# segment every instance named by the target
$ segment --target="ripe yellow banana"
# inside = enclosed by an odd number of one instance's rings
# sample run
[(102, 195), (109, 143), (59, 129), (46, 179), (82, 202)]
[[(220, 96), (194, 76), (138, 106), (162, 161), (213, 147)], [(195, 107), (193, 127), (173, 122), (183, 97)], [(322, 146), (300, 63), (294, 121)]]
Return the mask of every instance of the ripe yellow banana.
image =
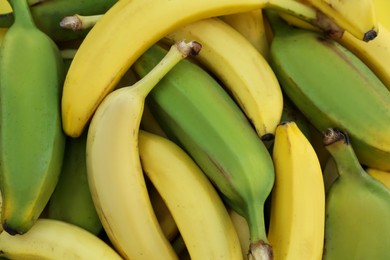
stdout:
[(93, 200), (106, 233), (115, 247), (122, 256), (127, 259), (177, 259), (176, 255), (161, 229), (152, 208), (146, 187), (139, 156), (138, 143), (138, 133), (146, 96), (159, 80), (181, 60), (197, 48), (199, 49), (199, 44), (192, 42), (186, 43), (180, 42), (171, 47), (168, 53), (148, 75), (131, 86), (118, 89), (109, 94), (99, 106), (91, 121), (88, 131), (86, 152), (87, 156), (87, 174)]
[(242, 259), (241, 249), (238, 237), (227, 211), (221, 198), (213, 185), (200, 168), (186, 152), (176, 144), (168, 139), (143, 131), (139, 131), (139, 145), (142, 168), (166, 203), (178, 227), (187, 249), (192, 259), (196, 260), (211, 259), (230, 259), (228, 260)]
[(273, 71), (265, 59), (251, 44), (248, 40), (227, 24), (216, 18), (210, 18), (201, 20), (187, 25), (167, 35), (170, 40), (175, 41), (182, 39), (193, 39), (202, 43), (202, 51), (196, 58), (204, 66), (219, 79), (232, 95), (241, 108), (245, 113), (255, 128), (259, 136), (264, 140), (273, 139), (275, 129), (281, 118), (283, 107), (283, 100), (281, 88)]
[(309, 3), (319, 10), (336, 23), (336, 24), (350, 33), (355, 37), (360, 40), (368, 42), (376, 37), (378, 32), (378, 26), (376, 16), (375, 8), (373, 0), (358, 0), (360, 1), (352, 0), (297, 0), (297, 1)]
[(298, 127), (294, 121), (281, 123), (278, 127), (277, 126), (273, 151), (273, 159), (275, 166), (275, 184), (272, 192), (270, 222), (268, 233), (268, 238), (270, 243), (273, 248), (275, 259), (321, 259), (323, 251), (325, 211), (325, 194), (321, 166), (314, 150), (310, 143)]
[(262, 11), (262, 9), (258, 9), (250, 11), (221, 16), (220, 17), (223, 21), (227, 23), (243, 35), (267, 60), (269, 56), (269, 47)]
[(168, 33), (188, 23), (209, 17), (249, 11), (261, 8), (275, 8), (299, 15), (313, 21), (317, 19), (317, 14), (316, 10), (304, 4), (291, 0), (203, 0), (199, 1), (185, 0), (163, 0), (159, 1), (149, 0), (123, 0), (118, 2), (103, 15), (99, 21), (91, 30), (83, 41), (71, 65), (65, 81), (62, 99), (62, 110), (63, 128), (66, 134), (74, 137), (79, 136), (99, 104), (107, 94), (111, 92), (122, 76), (142, 53)]
[(228, 212), (234, 227), (238, 235), (239, 241), (240, 241), (241, 251), (244, 259), (246, 259), (248, 255), (248, 249), (250, 246), (250, 232), (247, 220), (245, 218), (229, 207), (228, 208)]
[(97, 259), (118, 260), (123, 259), (109, 245), (96, 236), (82, 228), (69, 223), (57, 220), (39, 218), (29, 231), (22, 235), (11, 236), (6, 232), (0, 233), (0, 245), (1, 243), (0, 257), (5, 257), (11, 259)]

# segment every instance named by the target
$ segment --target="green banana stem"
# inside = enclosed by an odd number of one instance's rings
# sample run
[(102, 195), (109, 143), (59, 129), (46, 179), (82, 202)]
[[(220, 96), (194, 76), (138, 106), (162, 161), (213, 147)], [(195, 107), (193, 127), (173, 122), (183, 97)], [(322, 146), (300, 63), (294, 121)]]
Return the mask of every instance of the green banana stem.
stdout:
[(31, 14), (29, 10), (29, 6), (27, 0), (8, 0), (13, 10), (17, 15), (16, 14), (14, 19), (15, 24), (16, 22), (21, 26), (34, 28), (36, 27), (33, 19)]
[(98, 15), (91, 15), (85, 16), (76, 14), (71, 16), (67, 16), (62, 19), (60, 23), (60, 26), (65, 29), (70, 29), (74, 31), (80, 30), (84, 30), (92, 28), (100, 19), (103, 15), (102, 14)]
[(364, 170), (359, 161), (350, 143), (349, 137), (347, 133), (337, 129), (333, 128), (329, 128), (325, 131), (323, 141), (324, 145), (329, 152), (333, 158), (337, 166), (338, 174), (341, 176), (347, 176), (354, 177), (359, 176), (355, 173), (363, 174)]

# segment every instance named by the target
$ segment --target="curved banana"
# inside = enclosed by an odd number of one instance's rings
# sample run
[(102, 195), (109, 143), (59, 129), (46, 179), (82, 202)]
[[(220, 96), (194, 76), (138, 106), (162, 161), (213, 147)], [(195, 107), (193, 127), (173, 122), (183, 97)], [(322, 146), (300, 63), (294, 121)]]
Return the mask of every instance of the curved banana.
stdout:
[(302, 0), (302, 2), (306, 2), (312, 5), (332, 20), (339, 26), (350, 33), (359, 40), (367, 42), (374, 39), (378, 33), (378, 27), (374, 2), (375, 0), (358, 0), (360, 1), (352, 0)]
[(228, 212), (234, 227), (237, 233), (240, 243), (243, 259), (247, 259), (248, 255), (248, 249), (250, 246), (250, 232), (247, 220), (242, 216), (239, 214), (234, 210), (228, 207), (227, 208)]
[(27, 234), (12, 236), (5, 232), (0, 233), (0, 257), (5, 257), (11, 259), (97, 259), (118, 260), (122, 259), (112, 248), (98, 237), (75, 225), (65, 222), (57, 220), (39, 218)]
[(152, 208), (147, 191), (139, 157), (138, 144), (138, 132), (143, 111), (145, 98), (158, 81), (181, 60), (200, 46), (193, 42), (188, 43), (180, 42), (171, 47), (168, 53), (148, 75), (131, 86), (118, 89), (109, 94), (101, 104), (94, 115), (88, 130), (86, 153), (88, 180), (94, 203), (106, 233), (117, 250), (125, 259), (177, 259), (176, 255), (161, 229)]
[(242, 259), (241, 250), (237, 234), (229, 217), (227, 210), (217, 192), (200, 168), (186, 152), (176, 144), (165, 138), (143, 131), (139, 131), (139, 147), (142, 167), (144, 171), (166, 203), (177, 225), (191, 258), (195, 260), (212, 259)]
[(79, 136), (99, 104), (106, 95), (113, 90), (119, 80), (141, 54), (167, 34), (184, 25), (204, 18), (254, 10), (261, 8), (276, 8), (314, 20), (318, 19), (316, 10), (301, 3), (291, 0), (203, 0), (199, 1), (185, 0), (163, 0), (159, 1), (149, 0), (124, 0), (118, 2), (103, 15), (99, 21), (91, 30), (83, 41), (71, 65), (65, 81), (62, 99), (62, 112), (63, 128), (66, 134), (73, 137)]
[(263, 56), (267, 61), (269, 57), (269, 44), (267, 39), (262, 11), (262, 9), (258, 9), (250, 11), (222, 16), (218, 17), (231, 26), (245, 37)]
[(298, 29), (288, 25), (278, 17), (270, 14), (269, 17), (275, 33), (271, 46), (271, 65), (275, 72), (285, 93), (316, 128), (322, 132), (329, 127), (336, 127), (348, 132), (358, 157), (362, 164), (379, 169), (390, 170), (390, 92), (383, 83), (364, 62), (350, 51), (334, 40), (324, 38), (322, 34), (308, 30)]
[(180, 39), (194, 39), (202, 44), (202, 51), (196, 58), (205, 67), (220, 80), (223, 85), (234, 98), (254, 126), (259, 136), (265, 140), (273, 139), (274, 134), (276, 127), (280, 121), (283, 108), (283, 100), (281, 88), (275, 74), (266, 60), (241, 34), (222, 21), (216, 18), (210, 18), (201, 20), (187, 25), (165, 36), (172, 41), (176, 41)]
[(268, 232), (268, 238), (273, 250), (275, 259), (316, 259), (321, 260), (323, 252), (324, 236), (325, 206), (325, 193), (321, 167), (315, 151), (308, 140), (300, 130), (295, 122), (290, 121), (281, 123), (276, 130), (273, 152), (273, 159), (275, 167), (275, 184), (272, 191), (270, 221)]
[(1, 219), (4, 230), (12, 234), (21, 234), (27, 232), (42, 212), (56, 186), (61, 169), (65, 147), (65, 138), (61, 124), (60, 98), (64, 76), (64, 65), (56, 44), (46, 35), (39, 30), (34, 23), (26, 0), (10, 0), (15, 16), (15, 22), (7, 31), (2, 42), (0, 52), (0, 180), (0, 189), (2, 190), (3, 202)]

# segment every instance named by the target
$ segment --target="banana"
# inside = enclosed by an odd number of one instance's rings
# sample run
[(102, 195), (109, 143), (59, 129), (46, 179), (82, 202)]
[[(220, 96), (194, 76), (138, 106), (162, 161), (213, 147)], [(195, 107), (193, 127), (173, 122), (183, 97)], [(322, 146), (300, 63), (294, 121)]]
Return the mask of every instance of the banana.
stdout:
[(88, 128), (86, 152), (87, 172), (88, 180), (93, 200), (104, 229), (117, 251), (126, 259), (177, 259), (176, 255), (161, 229), (154, 213), (147, 191), (140, 160), (138, 146), (138, 132), (143, 111), (145, 98), (158, 81), (181, 60), (185, 58), (191, 52), (195, 53), (200, 50), (200, 45), (195, 42), (180, 42), (171, 46), (169, 53), (158, 62), (148, 75), (131, 86), (118, 89), (110, 93), (99, 106)]
[(285, 93), (316, 128), (321, 132), (330, 127), (336, 127), (348, 132), (358, 157), (362, 164), (376, 168), (386, 170), (390, 170), (390, 140), (389, 136), (390, 126), (390, 94), (387, 88), (373, 72), (360, 59), (347, 49), (335, 41), (325, 38), (319, 33), (307, 30), (299, 29), (289, 26), (277, 16), (266, 12), (275, 33), (271, 46), (271, 65)]
[(96, 236), (81, 228), (75, 225), (58, 220), (46, 219), (39, 218), (28, 233), (21, 235), (12, 236), (5, 232), (0, 234), (0, 256), (12, 259), (107, 259), (118, 260), (122, 259), (112, 248)]
[[(84, 1), (76, 0), (54, 0), (46, 1), (35, 0), (35, 4), (30, 0), (31, 12), (32, 16), (38, 28), (51, 37), (54, 41), (58, 42), (82, 39), (86, 36), (89, 30), (75, 31), (64, 29), (60, 27), (60, 22), (63, 17), (71, 14), (90, 15), (100, 14), (104, 13), (115, 4), (119, 0), (82, 0)], [(14, 19), (14, 13), (11, 12), (0, 15), (0, 27), (9, 27), (12, 23)]]
[(324, 260), (353, 259), (390, 259), (390, 252), (388, 247), (390, 243), (390, 222), (388, 221), (390, 216), (390, 190), (379, 181), (369, 175), (362, 167), (354, 151), (353, 144), (349, 143), (348, 133), (332, 128), (328, 128), (324, 133), (324, 145), (330, 153), (336, 164), (339, 176), (329, 189), (326, 201), (326, 212), (325, 233)]
[(48, 218), (57, 219), (79, 226), (96, 235), (102, 230), (102, 225), (98, 216), (94, 205), (92, 199), (88, 184), (87, 175), (86, 161), (85, 157), (87, 134), (85, 133), (78, 138), (67, 138), (63, 165), (60, 177), (56, 187), (50, 199), (48, 206)]
[(267, 39), (266, 34), (263, 16), (262, 9), (259, 9), (250, 11), (221, 16), (219, 18), (230, 25), (245, 37), (263, 56), (264, 58), (268, 60), (269, 54), (269, 44)]
[(367, 168), (365, 169), (368, 174), (381, 182), (389, 189), (390, 189), (390, 172), (386, 171), (379, 170), (374, 168)]
[(169, 39), (174, 42), (180, 39), (194, 39), (202, 44), (202, 52), (195, 58), (209, 71), (214, 74), (233, 97), (247, 116), (255, 128), (259, 136), (264, 140), (272, 140), (277, 125), (280, 121), (283, 108), (283, 100), (281, 88), (276, 77), (268, 63), (262, 55), (238, 32), (222, 21), (216, 18), (208, 18), (184, 26), (166, 36)]
[(203, 172), (187, 153), (175, 143), (163, 137), (143, 131), (139, 131), (139, 145), (141, 164), (144, 171), (166, 203), (176, 223), (191, 258), (195, 260), (212, 259), (242, 259), (241, 249), (238, 236), (230, 219), (228, 212), (216, 190)]
[(31, 15), (26, 1), (12, 0), (11, 4), (15, 15), (15, 22), (6, 33), (0, 49), (0, 153), (0, 187), (3, 198), (3, 203), (1, 220), (4, 230), (11, 234), (23, 234), (29, 230), (43, 210), (56, 186), (61, 169), (65, 146), (65, 136), (61, 128), (60, 99), (61, 89), (64, 78), (63, 62), (58, 49), (54, 42), (46, 35), (36, 28)]
[(360, 1), (352, 0), (296, 0), (298, 1), (308, 3), (312, 5), (332, 20), (336, 24), (350, 33), (359, 40), (367, 42), (374, 39), (378, 33), (378, 27), (374, 2), (376, 0), (358, 0)]
[(339, 175), (337, 170), (337, 166), (335, 160), (330, 156), (328, 160), (323, 169), (323, 176), (325, 189), (325, 193), (327, 194), (333, 182), (337, 179)]
[[(264, 260), (268, 258), (272, 250), (267, 244), (267, 239), (265, 230), (263, 205), (272, 188), (274, 179), (274, 169), (270, 154), (243, 112), (217, 81), (201, 67), (187, 60), (183, 60), (165, 76), (151, 92), (146, 101), (155, 117), (169, 138), (185, 149), (219, 190), (227, 204), (246, 218), (249, 224), (251, 233), (251, 246), (249, 254), (252, 254), (257, 260), (258, 254), (264, 254)], [(132, 69), (141, 77), (146, 75), (166, 53), (164, 49), (154, 44), (133, 64)]]
[(6, 0), (0, 0), (0, 17), (3, 14), (7, 13), (12, 12), (12, 9), (8, 1)]
[(273, 159), (275, 167), (275, 184), (272, 192), (270, 222), (268, 233), (269, 242), (272, 245), (275, 259), (321, 259), (323, 251), (325, 214), (325, 193), (321, 167), (314, 149), (308, 140), (293, 120), (287, 122), (283, 122), (277, 127), (276, 132), (273, 151)]
[(71, 65), (65, 81), (62, 99), (62, 112), (63, 128), (66, 134), (73, 137), (77, 137), (81, 134), (97, 107), (106, 95), (112, 91), (119, 80), (141, 54), (167, 34), (189, 23), (206, 18), (254, 10), (261, 8), (277, 8), (312, 21), (318, 21), (317, 13), (315, 9), (293, 0), (203, 0), (199, 1), (185, 0), (164, 0), (160, 1), (148, 0), (124, 0), (116, 3), (107, 11), (90, 31), (82, 42)]

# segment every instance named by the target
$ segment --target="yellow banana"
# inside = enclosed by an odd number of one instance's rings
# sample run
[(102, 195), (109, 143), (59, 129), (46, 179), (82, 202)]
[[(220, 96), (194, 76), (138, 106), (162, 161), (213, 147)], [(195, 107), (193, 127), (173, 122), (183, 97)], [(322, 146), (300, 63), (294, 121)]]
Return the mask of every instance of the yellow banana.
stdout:
[(294, 121), (281, 123), (278, 127), (277, 126), (273, 151), (273, 158), (275, 166), (275, 184), (272, 192), (270, 222), (268, 234), (268, 238), (270, 243), (273, 248), (275, 259), (321, 259), (323, 251), (325, 212), (325, 195), (321, 167), (314, 149)]
[(216, 18), (210, 18), (201, 20), (187, 25), (167, 35), (167, 37), (173, 41), (180, 39), (194, 39), (202, 44), (202, 51), (196, 58), (223, 83), (252, 123), (260, 137), (265, 140), (272, 139), (277, 125), (280, 121), (282, 115), (283, 105), (283, 101), (282, 92), (277, 79), (271, 68), (265, 59), (251, 44), (248, 40), (227, 24)]
[(254, 10), (261, 8), (275, 8), (299, 15), (313, 21), (318, 19), (316, 10), (304, 4), (291, 0), (203, 0), (199, 1), (185, 0), (163, 0), (159, 1), (149, 0), (122, 0), (113, 5), (101, 18), (91, 30), (81, 44), (69, 69), (64, 85), (62, 100), (62, 115), (64, 132), (68, 135), (75, 137), (79, 136), (99, 104), (108, 93), (112, 91), (119, 80), (128, 69), (142, 53), (167, 34), (184, 25), (204, 18)]
[(256, 9), (248, 12), (238, 13), (228, 15), (220, 16), (220, 19), (227, 23), (243, 35), (263, 56), (264, 58), (268, 59), (269, 53), (269, 49), (268, 38), (267, 40), (262, 10), (263, 9)]
[(196, 260), (211, 259), (230, 259), (228, 260), (242, 259), (241, 249), (237, 234), (222, 200), (218, 193), (204, 173), (188, 154), (176, 144), (168, 139), (143, 131), (139, 131), (139, 145), (142, 168), (166, 203), (172, 215), (176, 222), (187, 249), (192, 259)]
[(0, 233), (0, 245), (1, 243), (0, 257), (5, 257), (9, 259), (97, 259), (118, 260), (122, 259), (109, 245), (96, 236), (82, 228), (72, 224), (63, 221), (51, 219), (45, 219), (39, 218), (26, 234), (13, 236), (5, 232)]
[(347, 31), (360, 40), (368, 42), (376, 37), (378, 33), (378, 27), (374, 3), (374, 0), (358, 0), (360, 1), (352, 0), (297, 0), (297, 1), (309, 3), (319, 10), (332, 20), (339, 26)]
[(154, 68), (148, 75), (131, 86), (118, 89), (109, 94), (99, 106), (91, 121), (88, 131), (86, 152), (88, 180), (94, 203), (106, 233), (117, 250), (125, 259), (178, 259), (176, 255), (161, 229), (155, 215), (148, 195), (139, 157), (138, 142), (138, 133), (146, 96), (159, 80), (192, 51), (196, 53), (195, 49), (199, 48), (199, 44), (179, 42), (178, 44), (174, 44), (164, 58)]
[(7, 0), (0, 0), (0, 14), (5, 14), (13, 11), (12, 10), (12, 9), (10, 5)]

